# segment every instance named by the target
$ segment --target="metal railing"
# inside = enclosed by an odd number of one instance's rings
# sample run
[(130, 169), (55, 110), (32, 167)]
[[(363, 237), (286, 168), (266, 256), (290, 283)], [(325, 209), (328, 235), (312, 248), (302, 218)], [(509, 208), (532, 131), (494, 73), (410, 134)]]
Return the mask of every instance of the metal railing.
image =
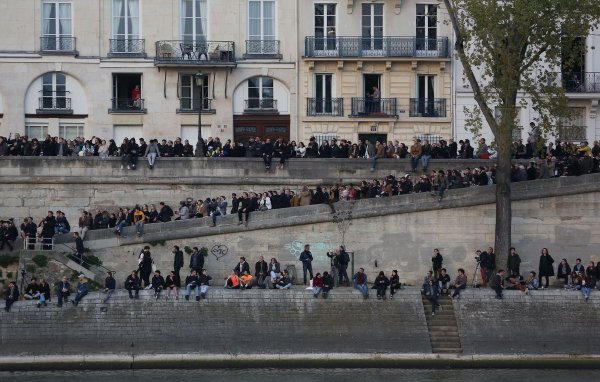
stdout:
[(563, 88), (568, 92), (575, 93), (600, 93), (600, 72), (565, 72), (561, 74)]
[(305, 38), (305, 57), (430, 57), (445, 58), (449, 56), (449, 46), (447, 37), (433, 39), (410, 37), (375, 37), (371, 38), (361, 37), (316, 37), (310, 36)]
[[(39, 107), (36, 112), (39, 113), (55, 112), (66, 113), (72, 112), (71, 102), (71, 98), (59, 95), (56, 95), (56, 91), (51, 95), (47, 95), (39, 97)], [(62, 92), (63, 94), (69, 92)]]
[(587, 126), (557, 126), (557, 132), (556, 137), (565, 143), (565, 141), (574, 142), (579, 142), (587, 140)]
[(197, 42), (184, 40), (169, 40), (165, 41), (158, 41), (155, 43), (156, 51), (155, 64), (201, 65), (205, 64), (218, 65), (234, 65), (236, 61), (235, 56), (235, 45), (233, 41), (201, 41)]
[(46, 250), (54, 250), (55, 245), (54, 238), (46, 238), (26, 237), (23, 241), (23, 250), (35, 251)]
[(76, 49), (76, 38), (69, 36), (58, 36), (55, 35), (51, 36), (44, 36), (40, 37), (40, 50), (46, 52), (74, 52)]
[(111, 107), (109, 112), (113, 113), (117, 112), (120, 113), (143, 113), (147, 111), (144, 107), (144, 99), (140, 98), (134, 101), (132, 98), (111, 98)]
[(307, 116), (336, 116), (340, 117), (343, 116), (343, 98), (307, 98)]
[(273, 99), (269, 99), (265, 98), (265, 99), (252, 98), (245, 100), (245, 112), (272, 112), (277, 111), (277, 100)]
[(446, 99), (430, 98), (421, 99), (417, 98), (411, 98), (410, 101), (409, 117), (446, 117)]
[(246, 40), (246, 57), (280, 57), (280, 40)]
[[(189, 97), (180, 97), (180, 107), (178, 111), (188, 112), (198, 112), (200, 102)], [(202, 98), (202, 111), (206, 111), (208, 112), (213, 111), (212, 106), (212, 99), (208, 98)]]
[(380, 117), (397, 116), (397, 102), (396, 98), (383, 98), (377, 99), (353, 97), (351, 104), (351, 115), (354, 117), (362, 117), (371, 116)]
[(110, 54), (117, 55), (145, 55), (145, 39), (110, 39)]

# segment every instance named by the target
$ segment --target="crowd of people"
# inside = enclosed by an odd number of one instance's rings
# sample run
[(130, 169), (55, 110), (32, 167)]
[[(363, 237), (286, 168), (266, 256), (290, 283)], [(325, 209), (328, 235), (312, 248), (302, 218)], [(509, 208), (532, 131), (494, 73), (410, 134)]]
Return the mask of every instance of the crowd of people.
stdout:
[[(556, 276), (566, 290), (574, 290), (581, 291), (586, 301), (600, 278), (600, 261), (597, 265), (591, 260), (586, 267), (580, 258), (576, 259), (572, 269), (566, 258), (561, 259), (556, 272), (554, 270), (554, 260), (550, 255), (547, 248), (542, 248), (539, 259), (538, 271), (532, 270), (525, 274), (521, 274), (521, 258), (514, 247), (510, 248), (505, 270), (497, 266), (496, 255), (492, 247), (488, 247), (487, 250), (477, 250), (475, 254), (476, 265), (472, 287), (489, 287), (495, 290), (497, 300), (503, 298), (503, 290), (517, 290), (529, 295), (529, 290), (547, 289), (550, 285), (549, 278)], [(420, 292), (432, 302), (432, 314), (435, 315), (436, 308), (440, 307), (438, 300), (440, 296), (445, 295), (458, 299), (462, 290), (466, 289), (468, 285), (468, 280), (465, 270), (461, 268), (457, 270), (457, 275), (453, 282), (443, 265), (443, 256), (438, 249), (434, 249), (431, 261), (431, 269), (424, 278)]]

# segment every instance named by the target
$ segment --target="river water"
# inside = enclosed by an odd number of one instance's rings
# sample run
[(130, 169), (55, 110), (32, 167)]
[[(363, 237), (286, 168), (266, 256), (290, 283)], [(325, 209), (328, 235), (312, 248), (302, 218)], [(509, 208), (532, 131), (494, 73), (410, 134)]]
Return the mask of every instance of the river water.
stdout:
[(39, 372), (0, 372), (0, 381), (25, 381), (64, 382), (84, 381), (89, 382), (170, 381), (177, 382), (181, 381), (250, 382), (281, 381), (290, 382), (347, 381), (356, 382), (399, 381), (422, 382), (437, 382), (441, 381), (454, 382), (503, 382), (507, 381), (548, 382), (577, 382), (600, 381), (600, 373), (596, 370), (561, 370), (545, 369), (541, 370), (513, 369), (378, 369), (374, 368), (360, 369), (286, 369), (264, 368), (262, 369), (175, 369), (169, 370), (71, 371)]

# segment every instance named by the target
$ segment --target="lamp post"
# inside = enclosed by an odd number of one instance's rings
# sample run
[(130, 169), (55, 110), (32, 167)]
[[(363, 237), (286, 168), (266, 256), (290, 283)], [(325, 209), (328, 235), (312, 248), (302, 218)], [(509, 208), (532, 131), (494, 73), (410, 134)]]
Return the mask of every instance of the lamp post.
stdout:
[(202, 89), (204, 81), (204, 75), (202, 71), (198, 71), (194, 76), (195, 82), (198, 88), (199, 92), (199, 99), (198, 122), (198, 140), (196, 146), (195, 157), (204, 157), (205, 149), (201, 131), (201, 121), (203, 99)]

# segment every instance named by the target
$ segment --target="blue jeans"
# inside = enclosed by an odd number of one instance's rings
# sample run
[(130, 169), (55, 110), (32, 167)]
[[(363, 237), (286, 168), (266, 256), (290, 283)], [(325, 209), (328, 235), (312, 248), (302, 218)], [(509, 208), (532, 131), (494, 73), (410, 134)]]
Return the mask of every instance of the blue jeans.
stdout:
[(200, 288), (201, 293), (205, 295), (206, 295), (207, 291), (208, 291), (209, 287), (208, 285), (201, 285)]
[(411, 160), (411, 167), (413, 171), (416, 171), (417, 167), (420, 157), (416, 156), (412, 156), (410, 160)]
[(199, 286), (195, 285), (197, 286), (192, 287), (191, 284), (189, 284), (186, 286), (186, 290), (185, 295), (188, 296), (191, 294), (191, 289), (194, 289), (195, 295), (195, 296), (199, 296)]
[(146, 224), (142, 221), (138, 222), (136, 224), (137, 233), (141, 235), (145, 234), (144, 233), (144, 224)]
[(216, 222), (217, 216), (221, 216), (221, 213), (220, 209), (217, 208), (212, 214), (212, 220), (213, 224), (215, 224), (216, 226)]
[(310, 278), (311, 279), (313, 279), (313, 274), (312, 265), (310, 261), (306, 261), (305, 263), (303, 260), (302, 265), (303, 263), (303, 278), (305, 286), (307, 282), (306, 274), (307, 276), (307, 271), (309, 272)]
[(372, 157), (371, 162), (371, 170), (375, 170), (377, 163), (377, 159), (378, 159), (380, 158), (376, 155)]
[(55, 228), (55, 233), (60, 234), (68, 233), (71, 231), (65, 228), (67, 227), (59, 226), (61, 227), (57, 226)]
[(88, 294), (88, 291), (84, 291), (82, 292), (78, 292), (76, 295), (74, 300), (77, 305), (83, 298), (84, 297)]
[(431, 158), (431, 156), (429, 155), (422, 155), (420, 158), (422, 164), (423, 170), (424, 171), (426, 171), (428, 167), (428, 164)]
[(289, 284), (287, 284), (283, 286), (278, 284), (276, 285), (276, 289), (290, 289), (292, 285), (290, 282)]
[(126, 220), (122, 220), (116, 227), (116, 231), (119, 232), (121, 232), (123, 228), (129, 226), (130, 224)]
[(582, 290), (583, 295), (586, 299), (589, 298), (591, 292), (591, 288), (590, 288), (587, 286), (582, 286), (581, 290)]
[(368, 296), (369, 294), (369, 290), (367, 284), (356, 284), (355, 287), (357, 289), (364, 295), (362, 296)]
[(313, 287), (314, 292), (313, 290), (313, 292), (315, 296), (318, 296), (321, 292), (322, 288), (320, 287)]

